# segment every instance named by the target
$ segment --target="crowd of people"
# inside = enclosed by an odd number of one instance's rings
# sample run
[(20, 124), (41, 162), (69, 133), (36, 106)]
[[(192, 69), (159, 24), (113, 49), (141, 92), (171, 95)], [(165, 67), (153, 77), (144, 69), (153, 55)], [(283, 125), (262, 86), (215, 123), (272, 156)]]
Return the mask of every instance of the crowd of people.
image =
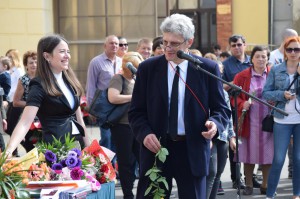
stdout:
[[(300, 111), (299, 68), (300, 48), (300, 40), (296, 31), (292, 29), (283, 30), (282, 43), (279, 48), (271, 52), (266, 46), (255, 45), (250, 52), (246, 52), (247, 43), (244, 36), (235, 34), (228, 38), (228, 49), (223, 51), (220, 45), (213, 46), (212, 51), (203, 55), (199, 50), (191, 48), (194, 41), (195, 28), (191, 19), (182, 14), (174, 14), (164, 19), (160, 27), (162, 35), (152, 39), (143, 37), (139, 40), (135, 51), (128, 51), (129, 46), (126, 37), (110, 35), (105, 38), (103, 52), (92, 59), (89, 64), (87, 74), (86, 96), (88, 105), (92, 102), (97, 89), (108, 92), (108, 101), (113, 104), (132, 103), (125, 115), (109, 129), (99, 125), (101, 136), (100, 145), (116, 152), (116, 158), (112, 161), (117, 170), (124, 198), (134, 198), (133, 187), (135, 179), (139, 176), (136, 198), (152, 198), (144, 194), (151, 180), (144, 174), (153, 166), (156, 153), (163, 147), (167, 148), (169, 154), (164, 164), (158, 166), (170, 189), (165, 190), (166, 198), (170, 197), (173, 179), (176, 180), (179, 198), (215, 199), (218, 194), (223, 194), (221, 179), (229, 154), (232, 184), (233, 188), (241, 187), (243, 195), (253, 195), (253, 188), (260, 188), (260, 193), (274, 199), (287, 151), (289, 159), (289, 178), (293, 179), (293, 199), (300, 199), (300, 144)], [(0, 138), (1, 151), (5, 151), (10, 156), (18, 156), (17, 146), (21, 143), (27, 152), (35, 146), (29, 141), (32, 134), (29, 129), (32, 122), (38, 119), (42, 126), (41, 141), (52, 142), (54, 137), (63, 139), (65, 134), (70, 133), (83, 147), (89, 145), (89, 141), (79, 105), (80, 97), (84, 95), (84, 90), (69, 64), (71, 56), (67, 40), (61, 36), (55, 34), (41, 38), (36, 51), (29, 50), (23, 54), (23, 70), (18, 50), (12, 49), (8, 50), (5, 56), (0, 56), (0, 94), (2, 94), (0, 131), (9, 134), (11, 138), (6, 146), (1, 133)], [(193, 58), (201, 61), (201, 67), (228, 82), (233, 83), (249, 93), (287, 112), (289, 116), (285, 116), (252, 99), (244, 93), (238, 94), (236, 106), (232, 95), (236, 93), (231, 87), (198, 70), (195, 63), (178, 57), (177, 51), (182, 51)], [(262, 131), (262, 120), (270, 111), (274, 117), (274, 133)], [(262, 173), (262, 182), (260, 183), (254, 170), (256, 165)], [(239, 157), (239, 162), (243, 163), (243, 171), (237, 172), (237, 152)], [(135, 75), (128, 67), (128, 62), (138, 70)], [(235, 118), (238, 122), (239, 128), (235, 128)], [(236, 135), (240, 138), (237, 142)]]

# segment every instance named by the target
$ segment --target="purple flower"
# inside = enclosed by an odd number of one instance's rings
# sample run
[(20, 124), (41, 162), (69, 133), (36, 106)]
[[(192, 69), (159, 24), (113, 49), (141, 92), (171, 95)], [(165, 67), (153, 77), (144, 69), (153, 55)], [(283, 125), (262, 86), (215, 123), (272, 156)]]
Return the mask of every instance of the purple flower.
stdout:
[(45, 155), (46, 160), (52, 163), (56, 162), (57, 158), (55, 154), (51, 151), (50, 150), (46, 150)]
[(81, 167), (82, 166), (82, 162), (79, 158), (76, 166), (77, 167)]
[(81, 156), (81, 152), (78, 148), (74, 148), (70, 151), (73, 151), (77, 153), (77, 157)]
[(56, 164), (53, 164), (51, 168), (53, 169), (51, 170), (62, 170), (63, 166), (59, 163), (54, 163)]
[(60, 161), (60, 164), (63, 166), (61, 167), (66, 167), (67, 166), (66, 163), (66, 159), (64, 159)]
[(77, 165), (78, 161), (77, 157), (72, 156), (68, 156), (65, 162), (68, 167), (69, 168), (73, 168)]
[(75, 169), (74, 167), (70, 173), (71, 178), (74, 180), (80, 180), (81, 178), (84, 174), (84, 173), (79, 167), (75, 167)]
[(68, 156), (72, 156), (77, 157), (77, 153), (74, 151), (69, 151), (68, 154)]

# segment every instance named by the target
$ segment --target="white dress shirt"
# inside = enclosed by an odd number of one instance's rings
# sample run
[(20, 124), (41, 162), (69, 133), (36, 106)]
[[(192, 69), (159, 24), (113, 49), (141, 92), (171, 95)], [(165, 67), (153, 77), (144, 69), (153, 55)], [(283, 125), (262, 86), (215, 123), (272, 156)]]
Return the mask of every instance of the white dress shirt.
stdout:
[(187, 74), (188, 61), (186, 60), (184, 61), (178, 65), (173, 62), (172, 61), (168, 62), (168, 98), (169, 110), (170, 108), (170, 103), (171, 97), (172, 87), (174, 76), (176, 73), (176, 66), (179, 66), (180, 70), (180, 75), (178, 87), (179, 87), (179, 91), (178, 96), (179, 96), (178, 101), (178, 135), (185, 135), (184, 116), (184, 102), (185, 90), (186, 86), (185, 85)]

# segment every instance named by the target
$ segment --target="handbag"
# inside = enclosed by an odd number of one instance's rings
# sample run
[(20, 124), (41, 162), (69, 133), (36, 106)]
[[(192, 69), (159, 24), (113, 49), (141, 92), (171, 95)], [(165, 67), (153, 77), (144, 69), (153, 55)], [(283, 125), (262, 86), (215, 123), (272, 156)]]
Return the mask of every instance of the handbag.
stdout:
[[(127, 112), (130, 106), (130, 102), (122, 104), (113, 104), (109, 102), (108, 97), (108, 89), (102, 91), (98, 89), (97, 89), (94, 96), (91, 104), (89, 108), (89, 113), (95, 117), (96, 117), (101, 127), (107, 129), (111, 127), (119, 121)], [(124, 78), (121, 74), (122, 80), (122, 92), (120, 93), (123, 93), (124, 87)]]
[(270, 113), (265, 116), (265, 117), (262, 121), (262, 131), (270, 132), (271, 133), (273, 132), (274, 118), (272, 114)]

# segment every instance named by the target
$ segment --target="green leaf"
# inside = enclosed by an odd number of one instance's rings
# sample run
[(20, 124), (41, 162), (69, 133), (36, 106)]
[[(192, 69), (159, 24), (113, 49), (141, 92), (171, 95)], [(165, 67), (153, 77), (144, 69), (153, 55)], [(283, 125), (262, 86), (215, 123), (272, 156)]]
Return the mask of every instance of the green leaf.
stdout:
[(164, 178), (164, 180), (162, 180), (162, 182), (167, 190), (169, 190), (169, 187), (167, 182)]
[(169, 156), (169, 153), (167, 149), (165, 148), (161, 148), (161, 152), (167, 156), (168, 154)]
[(158, 157), (159, 160), (164, 163), (166, 159), (166, 155), (162, 153), (160, 153)]
[(145, 192), (144, 196), (147, 196), (151, 190), (152, 188), (152, 186), (150, 185)]
[(155, 181), (157, 178), (157, 173), (151, 173), (149, 177), (151, 181)]
[(152, 173), (152, 169), (150, 169), (146, 172), (145, 176), (147, 176), (151, 174)]
[(153, 199), (161, 199), (161, 195), (157, 192), (156, 192)]
[(166, 179), (164, 178), (166, 177), (162, 177), (162, 176), (158, 178), (157, 181), (157, 182), (161, 182)]
[(164, 194), (165, 192), (165, 190), (164, 189), (160, 189), (157, 191), (161, 194)]
[(156, 168), (154, 168), (153, 167), (152, 172), (157, 173), (161, 172), (162, 171)]

